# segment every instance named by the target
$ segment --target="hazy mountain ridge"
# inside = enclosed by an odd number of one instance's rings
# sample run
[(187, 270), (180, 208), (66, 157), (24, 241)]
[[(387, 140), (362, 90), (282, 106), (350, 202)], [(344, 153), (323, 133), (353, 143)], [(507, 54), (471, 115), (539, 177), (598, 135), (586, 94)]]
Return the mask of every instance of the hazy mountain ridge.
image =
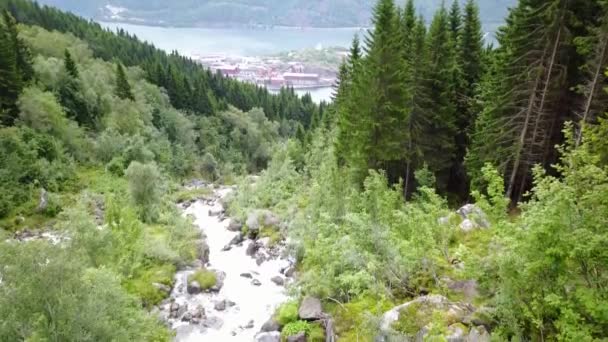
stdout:
[[(68, 0), (39, 0), (43, 4), (51, 5), (99, 20), (143, 23), (151, 25), (213, 27), (248, 26), (332, 27), (361, 27), (369, 25), (373, 0), (237, 0), (233, 1), (221, 0), (177, 0), (170, 2), (162, 0), (92, 0), (88, 1)], [(494, 27), (503, 21), (509, 7), (514, 4), (516, 0), (488, 0), (479, 2), (482, 21), (486, 27)], [(417, 3), (418, 9), (429, 21), (435, 9), (441, 5), (442, 0), (431, 0)]]

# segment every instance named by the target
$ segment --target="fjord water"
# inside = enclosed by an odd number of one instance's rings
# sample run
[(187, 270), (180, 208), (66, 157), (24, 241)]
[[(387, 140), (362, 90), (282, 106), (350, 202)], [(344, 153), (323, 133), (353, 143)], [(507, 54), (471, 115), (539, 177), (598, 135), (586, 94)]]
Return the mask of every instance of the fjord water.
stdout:
[(355, 33), (363, 33), (366, 29), (354, 28), (274, 28), (270, 29), (256, 28), (229, 28), (225, 29), (213, 28), (186, 28), (158, 27), (120, 23), (100, 22), (102, 26), (112, 30), (123, 29), (141, 39), (152, 43), (156, 46), (167, 51), (176, 50), (182, 54), (189, 56), (195, 54), (207, 55), (212, 54), (222, 54), (236, 56), (257, 56), (273, 54), (286, 51), (320, 47), (349, 47)]

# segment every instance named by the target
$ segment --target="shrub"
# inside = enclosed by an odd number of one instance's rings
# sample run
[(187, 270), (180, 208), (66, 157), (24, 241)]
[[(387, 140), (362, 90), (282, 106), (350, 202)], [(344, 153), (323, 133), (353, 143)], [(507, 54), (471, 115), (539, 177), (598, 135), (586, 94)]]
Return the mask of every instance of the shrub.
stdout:
[(218, 164), (214, 156), (210, 153), (206, 153), (202, 158), (200, 167), (202, 175), (212, 181), (216, 180), (218, 176)]
[(297, 321), (298, 317), (298, 301), (292, 301), (290, 302), (286, 302), (279, 306), (275, 313), (275, 319), (280, 325), (285, 326), (290, 323)]
[(112, 174), (119, 177), (124, 175), (124, 160), (120, 157), (114, 157), (106, 166), (106, 170)]
[(155, 164), (142, 164), (134, 160), (126, 171), (126, 175), (129, 182), (130, 193), (133, 201), (138, 207), (140, 218), (146, 222), (154, 222), (158, 216), (158, 207), (160, 203), (161, 191), (162, 186), (161, 181), (161, 176), (159, 171)]
[(188, 278), (188, 282), (190, 283), (194, 281), (198, 282), (202, 290), (207, 290), (216, 285), (217, 281), (217, 277), (215, 272), (207, 270), (199, 270), (192, 274)]
[(282, 335), (283, 337), (287, 337), (295, 335), (301, 332), (305, 332), (308, 337), (309, 334), (311, 329), (311, 325), (307, 322), (305, 321), (299, 320), (287, 324), (283, 327), (282, 331)]

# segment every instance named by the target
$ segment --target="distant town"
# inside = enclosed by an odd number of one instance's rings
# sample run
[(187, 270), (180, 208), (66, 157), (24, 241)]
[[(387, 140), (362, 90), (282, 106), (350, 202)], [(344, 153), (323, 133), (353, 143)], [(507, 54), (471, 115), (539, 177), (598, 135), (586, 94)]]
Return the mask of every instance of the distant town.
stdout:
[(211, 55), (196, 55), (190, 56), (196, 61), (208, 67), (213, 71), (222, 73), (224, 76), (266, 87), (270, 90), (277, 90), (283, 87), (291, 87), (295, 89), (313, 89), (331, 87), (336, 80), (339, 63), (347, 54), (347, 50), (338, 48), (324, 49), (318, 48), (308, 50), (289, 52), (274, 56), (260, 57), (246, 57), (228, 56), (219, 54)]

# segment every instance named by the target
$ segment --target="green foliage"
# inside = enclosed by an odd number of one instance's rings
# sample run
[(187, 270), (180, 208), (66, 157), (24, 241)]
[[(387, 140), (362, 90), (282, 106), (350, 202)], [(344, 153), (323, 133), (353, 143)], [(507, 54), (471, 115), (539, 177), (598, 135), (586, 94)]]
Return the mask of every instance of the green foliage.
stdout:
[(282, 304), (278, 307), (274, 315), (274, 317), (281, 326), (285, 326), (290, 323), (294, 322), (298, 320), (298, 301), (291, 301)]
[(140, 298), (145, 306), (149, 308), (160, 303), (165, 298), (166, 294), (152, 284), (162, 284), (171, 287), (173, 282), (173, 276), (176, 270), (175, 266), (168, 264), (162, 264), (160, 265), (149, 265), (137, 270), (135, 274), (124, 282), (124, 286), (127, 292)]
[(116, 79), (115, 92), (118, 97), (122, 99), (126, 99), (133, 100), (135, 99), (133, 94), (128, 80), (122, 64), (118, 63), (116, 67)]
[(137, 161), (133, 161), (129, 166), (125, 173), (126, 176), (129, 181), (129, 185), (131, 197), (134, 203), (138, 206), (140, 218), (146, 222), (154, 222), (158, 217), (158, 207), (161, 201), (162, 191), (162, 179), (157, 167), (153, 164), (142, 164)]
[(306, 335), (308, 340), (312, 342), (320, 342), (324, 341), (324, 331), (320, 325), (314, 323), (310, 323), (306, 321), (298, 320), (299, 321), (294, 321), (287, 324), (282, 328), (281, 333), (282, 338), (285, 340), (287, 337), (296, 335), (299, 333), (304, 332)]
[(217, 281), (217, 277), (215, 272), (207, 270), (199, 270), (188, 276), (188, 282), (190, 283), (194, 281), (198, 282), (202, 290), (207, 290), (211, 288), (216, 285)]

